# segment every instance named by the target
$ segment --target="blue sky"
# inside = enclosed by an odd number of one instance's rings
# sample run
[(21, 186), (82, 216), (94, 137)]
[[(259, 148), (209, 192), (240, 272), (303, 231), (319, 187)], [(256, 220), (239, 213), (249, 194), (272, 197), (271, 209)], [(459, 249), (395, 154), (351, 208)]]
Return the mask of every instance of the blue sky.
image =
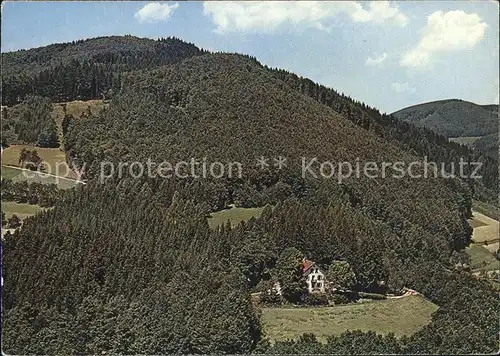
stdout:
[(458, 98), (482, 104), (498, 103), (499, 79), (499, 39), (498, 4), (492, 0), (476, 1), (378, 2), (251, 2), (247, 3), (191, 2), (2, 2), (2, 52), (41, 46), (53, 43), (100, 36), (129, 34), (151, 38), (175, 36), (209, 50), (245, 53), (257, 57), (263, 64), (286, 69), (347, 94), (385, 112), (391, 112), (403, 107), (427, 101), (450, 98)]

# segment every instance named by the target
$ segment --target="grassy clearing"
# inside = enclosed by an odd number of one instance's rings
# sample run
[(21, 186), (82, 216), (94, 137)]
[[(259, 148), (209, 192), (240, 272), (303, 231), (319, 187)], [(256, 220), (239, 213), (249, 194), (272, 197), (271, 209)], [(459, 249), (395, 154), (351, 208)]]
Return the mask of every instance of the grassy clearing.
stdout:
[(60, 136), (62, 136), (62, 121), (65, 115), (63, 105), (67, 106), (66, 107), (66, 114), (71, 115), (75, 118), (80, 118), (83, 113), (87, 112), (89, 108), (92, 114), (98, 113), (101, 109), (108, 105), (102, 100), (90, 100), (86, 101), (75, 101), (64, 103), (54, 103), (53, 106), (52, 116), (53, 116), (56, 122)]
[(1, 169), (1, 178), (10, 179), (12, 179), (21, 173), (18, 169), (13, 168), (5, 166), (2, 166)]
[(59, 148), (42, 148), (31, 145), (12, 145), (4, 149), (2, 156), (2, 165), (18, 166), (20, 152), (24, 148), (28, 150), (36, 150), (41, 158), (46, 164), (46, 172), (56, 175), (73, 179), (76, 178), (76, 174), (70, 169), (66, 162), (66, 157), (64, 152)]
[(449, 142), (450, 141), (460, 144), (465, 145), (470, 147), (476, 141), (481, 138), (483, 137), (481, 136), (473, 136), (469, 137), (461, 137), (449, 138)]
[(13, 179), (11, 180), (16, 182), (21, 181), (26, 181), (30, 183), (36, 182), (44, 184), (56, 184), (59, 189), (67, 189), (75, 187), (78, 184), (76, 180), (70, 179), (64, 179), (64, 178), (47, 175), (43, 173), (19, 169), (14, 167), (2, 166), (2, 178)]
[(488, 224), (480, 220), (472, 218), (469, 222), (469, 223), (472, 228), (475, 229), (479, 227), (488, 226)]
[(1, 230), (2, 234), (1, 232), (2, 239), (7, 232), (8, 232), (12, 234), (14, 233), (16, 229), (12, 229), (2, 228)]
[(24, 172), (20, 171), (22, 173), (11, 179), (14, 181), (28, 181), (29, 184), (35, 182), (45, 184), (56, 184), (59, 189), (69, 189), (74, 187), (79, 184), (76, 180), (70, 179), (64, 179), (59, 177), (46, 175), (42, 173), (38, 172), (34, 172), (28, 171)]
[(494, 241), (494, 243), (490, 243), (484, 247), (490, 251), (494, 252), (498, 250), (499, 246), (498, 240), (499, 236), (499, 223), (498, 221), (476, 211), (473, 211), (473, 218), (471, 222), (471, 226), (474, 225), (472, 240), (478, 243), (486, 241)]
[(212, 213), (210, 218), (208, 218), (208, 222), (210, 227), (214, 229), (230, 220), (232, 226), (236, 226), (242, 221), (247, 221), (253, 217), (259, 218), (263, 211), (265, 207), (251, 208), (242, 208), (232, 207), (231, 209), (223, 210), (218, 212)]
[(391, 299), (331, 307), (303, 308), (262, 308), (262, 320), (266, 334), (272, 342), (289, 339), (295, 339), (304, 333), (313, 333), (322, 341), (326, 341), (327, 336), (340, 334), (348, 330), (374, 331), (382, 334), (393, 333), (398, 337), (405, 335), (411, 335), (430, 322), (432, 313), (439, 307), (419, 296), (410, 296), (398, 299)]
[(490, 280), (490, 282), (492, 286), (495, 291), (500, 292), (500, 282), (496, 280)]
[(495, 258), (494, 254), (484, 247), (476, 245), (472, 245), (465, 249), (470, 259), (470, 267), (472, 272), (489, 271), (496, 270), (500, 269), (500, 262)]
[(34, 215), (44, 209), (37, 205), (23, 204), (7, 201), (2, 201), (1, 204), (2, 211), (5, 213), (7, 220), (13, 215), (17, 215), (20, 219), (24, 219), (30, 216)]

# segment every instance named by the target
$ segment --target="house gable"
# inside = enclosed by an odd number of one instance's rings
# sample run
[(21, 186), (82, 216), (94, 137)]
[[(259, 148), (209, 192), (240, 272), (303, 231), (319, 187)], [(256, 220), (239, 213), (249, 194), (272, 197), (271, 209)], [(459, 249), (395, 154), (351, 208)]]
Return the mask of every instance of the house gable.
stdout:
[[(310, 260), (304, 259), (302, 269), (304, 279), (305, 277), (308, 293), (325, 293), (327, 285), (325, 274), (319, 266), (317, 266), (314, 262)], [(281, 287), (279, 282), (275, 282), (273, 286), (273, 290), (279, 295), (283, 294), (282, 293)]]
[(308, 291), (311, 293), (316, 292), (325, 293), (326, 282), (325, 275), (321, 269), (313, 262), (308, 260), (304, 260), (303, 274), (306, 280)]

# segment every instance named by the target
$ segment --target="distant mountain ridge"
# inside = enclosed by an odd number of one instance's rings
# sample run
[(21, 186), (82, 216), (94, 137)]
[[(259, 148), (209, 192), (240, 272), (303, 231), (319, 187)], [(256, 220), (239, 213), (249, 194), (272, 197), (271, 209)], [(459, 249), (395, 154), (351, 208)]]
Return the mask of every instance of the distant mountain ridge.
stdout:
[(498, 132), (498, 105), (478, 105), (474, 103), (457, 99), (449, 99), (424, 103), (408, 107), (400, 110), (393, 113), (393, 115), (400, 119), (414, 124), (418, 126), (423, 126), (447, 137), (460, 137), (483, 136), (493, 134)]
[(499, 109), (499, 105), (497, 104), (491, 104), (487, 105), (480, 105), (487, 110), (491, 111), (497, 114), (498, 114)]

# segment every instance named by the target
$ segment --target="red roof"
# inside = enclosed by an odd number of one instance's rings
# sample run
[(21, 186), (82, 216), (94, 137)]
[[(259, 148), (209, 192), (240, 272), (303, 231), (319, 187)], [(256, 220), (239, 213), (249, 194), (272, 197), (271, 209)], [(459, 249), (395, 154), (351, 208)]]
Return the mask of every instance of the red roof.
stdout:
[(314, 262), (309, 260), (305, 260), (303, 261), (303, 265), (302, 270), (304, 274), (314, 263)]

